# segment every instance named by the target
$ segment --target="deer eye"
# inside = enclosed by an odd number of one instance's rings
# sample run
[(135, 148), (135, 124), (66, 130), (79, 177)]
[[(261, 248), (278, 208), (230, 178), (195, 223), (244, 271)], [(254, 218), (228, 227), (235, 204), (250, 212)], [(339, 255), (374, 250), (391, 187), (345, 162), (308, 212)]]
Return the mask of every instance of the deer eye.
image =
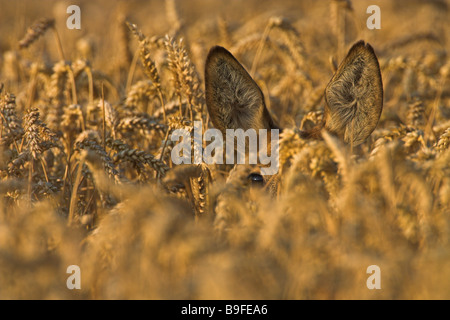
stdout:
[(251, 173), (248, 177), (253, 187), (254, 186), (263, 186), (264, 181), (263, 176), (257, 173)]

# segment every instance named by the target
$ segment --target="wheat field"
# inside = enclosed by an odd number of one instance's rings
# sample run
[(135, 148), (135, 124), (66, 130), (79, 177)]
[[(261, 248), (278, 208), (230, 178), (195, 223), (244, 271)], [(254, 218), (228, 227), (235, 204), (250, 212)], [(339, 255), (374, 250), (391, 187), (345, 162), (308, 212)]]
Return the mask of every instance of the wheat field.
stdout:
[[(450, 0), (397, 1), (289, 0), (83, 1), (0, 1), (0, 124), (0, 299), (450, 299), (450, 23)], [(167, 137), (178, 127), (193, 131), (193, 121), (202, 120), (206, 128), (212, 128), (205, 102), (204, 70), (206, 55), (213, 45), (220, 45), (231, 51), (254, 77), (264, 94), (268, 110), (283, 129), (280, 141), (280, 173), (275, 193), (250, 181), (248, 166), (216, 165), (173, 165), (170, 155), (174, 145)], [(302, 140), (298, 130), (314, 126), (323, 117), (324, 89), (351, 45), (361, 38), (372, 45), (380, 62), (384, 91), (384, 106), (378, 126), (366, 142), (353, 150), (331, 136), (323, 140)], [(366, 8), (375, 3), (381, 8), (381, 30), (368, 30)], [(81, 7), (81, 30), (66, 28), (67, 8), (72, 3)], [(381, 290), (367, 289), (367, 267), (375, 264), (381, 268)], [(66, 283), (69, 265), (79, 265), (81, 272), (81, 289), (68, 290)]]

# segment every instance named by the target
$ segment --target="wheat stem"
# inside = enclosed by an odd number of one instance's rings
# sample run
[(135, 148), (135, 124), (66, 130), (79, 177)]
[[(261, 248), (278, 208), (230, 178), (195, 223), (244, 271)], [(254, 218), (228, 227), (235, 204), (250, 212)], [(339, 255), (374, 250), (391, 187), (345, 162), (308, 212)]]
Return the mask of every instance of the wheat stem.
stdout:
[(74, 214), (77, 202), (77, 195), (82, 176), (82, 170), (84, 163), (84, 159), (82, 159), (79, 164), (78, 167), (76, 178), (73, 187), (70, 201), (69, 214), (67, 226), (71, 226), (74, 216)]

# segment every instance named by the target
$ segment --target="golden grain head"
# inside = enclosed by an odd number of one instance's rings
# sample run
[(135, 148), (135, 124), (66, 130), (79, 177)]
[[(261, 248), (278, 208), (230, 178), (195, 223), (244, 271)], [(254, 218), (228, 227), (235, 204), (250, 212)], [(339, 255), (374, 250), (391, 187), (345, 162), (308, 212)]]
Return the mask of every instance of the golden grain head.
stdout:
[[(1, 21), (0, 59), (0, 299), (431, 299), (449, 299), (450, 240), (450, 78), (448, 13), (450, 1), (411, 2), (406, 13), (395, 2), (381, 1), (382, 29), (366, 29), (367, 12), (362, 3), (338, 0), (323, 5), (309, 1), (248, 2), (225, 6), (223, 2), (195, 1), (195, 6), (184, 1), (108, 3), (117, 19), (114, 25), (99, 13), (104, 3), (82, 1), (82, 31), (67, 29), (59, 15), (24, 26), (41, 12), (57, 12), (62, 5), (30, 1), (24, 7), (2, 2), (2, 13), (13, 18)], [(173, 164), (171, 155), (176, 145), (170, 135), (179, 128), (194, 136), (194, 121), (202, 121), (203, 129), (213, 128), (212, 120), (226, 124), (226, 114), (208, 115), (205, 80), (220, 66), (205, 64), (209, 47), (221, 45), (229, 51), (218, 63), (234, 63), (218, 82), (212, 102), (233, 110), (233, 120), (272, 118), (281, 127), (278, 175), (264, 177), (259, 165), (204, 164)], [(367, 290), (367, 267), (376, 264), (382, 269), (382, 290)], [(79, 265), (82, 276), (81, 291), (66, 289), (67, 266)], [(250, 86), (262, 114), (253, 112), (238, 98)], [(236, 86), (236, 69), (246, 85)], [(349, 143), (357, 126), (362, 136)], [(44, 36), (48, 30), (55, 36)]]

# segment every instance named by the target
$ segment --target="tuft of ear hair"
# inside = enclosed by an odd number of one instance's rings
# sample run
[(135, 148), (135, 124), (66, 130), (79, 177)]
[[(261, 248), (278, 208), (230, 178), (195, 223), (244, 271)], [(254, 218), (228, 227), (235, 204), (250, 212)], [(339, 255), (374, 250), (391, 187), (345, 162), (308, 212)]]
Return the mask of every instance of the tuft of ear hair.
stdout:
[(383, 89), (380, 69), (378, 60), (372, 47), (367, 43), (361, 40), (353, 45), (346, 57), (342, 62), (327, 86), (325, 92), (325, 99), (326, 101), (324, 115), (325, 129), (341, 138), (347, 143), (356, 146), (364, 142), (377, 126), (382, 111), (383, 103)]
[(225, 133), (225, 129), (236, 129), (240, 128), (246, 131), (251, 128), (256, 130), (277, 128), (274, 124), (265, 105), (263, 93), (256, 83), (244, 68), (229, 51), (224, 48), (219, 46), (215, 46), (209, 52), (205, 66), (205, 93), (208, 110), (211, 119), (215, 127)]

